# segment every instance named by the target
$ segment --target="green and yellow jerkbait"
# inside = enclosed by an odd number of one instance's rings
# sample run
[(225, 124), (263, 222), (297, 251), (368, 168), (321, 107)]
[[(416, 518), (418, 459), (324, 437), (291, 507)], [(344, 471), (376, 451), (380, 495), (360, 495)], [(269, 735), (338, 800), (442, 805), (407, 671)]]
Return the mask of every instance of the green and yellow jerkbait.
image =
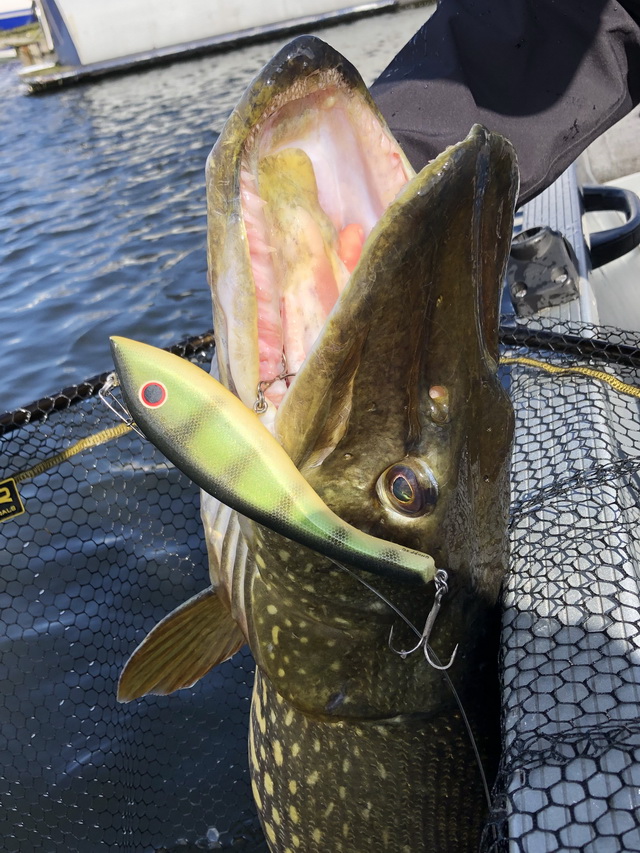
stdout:
[(146, 344), (118, 337), (111, 337), (112, 352), (128, 410), (150, 440), (179, 468), (208, 493), (249, 518), (294, 541), (372, 573), (398, 577), (406, 582), (428, 582), (434, 578), (435, 568), (431, 557), (395, 543), (376, 538), (351, 526), (330, 510), (309, 485), (282, 447), (254, 414), (214, 378), (182, 358)]
[(318, 39), (302, 36), (279, 52), (248, 89), (221, 134), (208, 161), (209, 252), (219, 376), (231, 394), (197, 368), (123, 339), (114, 340), (114, 355), (127, 404), (142, 430), (203, 488), (203, 513), (213, 585), (164, 619), (133, 654), (120, 681), (121, 699), (187, 686), (248, 641), (257, 664), (249, 747), (253, 792), (269, 845), (273, 853), (370, 853), (445, 853), (476, 850), (487, 806), (473, 751), (450, 687), (420, 653), (403, 658), (393, 650), (413, 647), (416, 639), (392, 608), (360, 581), (367, 580), (420, 630), (435, 600), (435, 567), (447, 569), (449, 586), (430, 639), (435, 653), (445, 661), (459, 645), (449, 676), (465, 707), (489, 776), (498, 754), (497, 599), (507, 563), (508, 467), (514, 415), (497, 375), (499, 295), (509, 247), (518, 180), (512, 146), (478, 126), (415, 176), (350, 63)]

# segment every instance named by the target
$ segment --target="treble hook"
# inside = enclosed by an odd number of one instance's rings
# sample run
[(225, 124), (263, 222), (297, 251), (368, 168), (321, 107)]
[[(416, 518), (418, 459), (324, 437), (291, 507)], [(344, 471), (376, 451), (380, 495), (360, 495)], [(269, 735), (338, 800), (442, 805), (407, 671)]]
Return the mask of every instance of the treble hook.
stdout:
[(98, 397), (111, 411), (116, 417), (140, 436), (146, 438), (145, 436), (135, 423), (131, 415), (126, 407), (113, 392), (120, 384), (116, 373), (112, 371), (107, 377), (103, 385), (98, 392)]
[(256, 399), (253, 405), (253, 411), (258, 415), (263, 414), (268, 410), (268, 403), (265, 396), (265, 391), (277, 381), (286, 379), (295, 376), (295, 373), (291, 373), (287, 371), (286, 355), (282, 353), (282, 362), (283, 368), (281, 373), (269, 380), (262, 380), (258, 382), (256, 392)]
[(434, 669), (442, 671), (449, 669), (455, 660), (458, 648), (458, 643), (455, 647), (448, 663), (442, 666), (430, 656), (434, 653), (429, 645), (429, 641), (435, 621), (441, 606), (442, 599), (448, 591), (448, 575), (445, 569), (437, 569), (434, 581), (436, 588), (434, 602), (426, 620), (423, 632), (418, 643), (411, 650), (397, 650), (392, 646), (393, 625), (390, 631), (388, 645), (391, 650), (405, 659), (423, 646), (426, 660)]

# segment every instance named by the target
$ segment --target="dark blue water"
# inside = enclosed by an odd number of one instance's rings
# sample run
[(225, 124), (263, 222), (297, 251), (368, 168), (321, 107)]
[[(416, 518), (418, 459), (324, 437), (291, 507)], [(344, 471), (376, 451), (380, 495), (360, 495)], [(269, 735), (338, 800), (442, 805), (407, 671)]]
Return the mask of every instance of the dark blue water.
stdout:
[[(14, 62), (0, 64), (0, 340), (2, 344), (2, 370), (0, 374), (0, 411), (11, 410), (110, 368), (108, 336), (117, 333), (162, 346), (212, 327), (206, 272), (206, 208), (204, 172), (206, 158), (225, 120), (249, 81), (285, 40), (280, 40), (59, 90), (43, 96), (26, 96)], [(423, 7), (375, 16), (316, 32), (354, 62), (369, 83), (425, 19), (429, 10)]]

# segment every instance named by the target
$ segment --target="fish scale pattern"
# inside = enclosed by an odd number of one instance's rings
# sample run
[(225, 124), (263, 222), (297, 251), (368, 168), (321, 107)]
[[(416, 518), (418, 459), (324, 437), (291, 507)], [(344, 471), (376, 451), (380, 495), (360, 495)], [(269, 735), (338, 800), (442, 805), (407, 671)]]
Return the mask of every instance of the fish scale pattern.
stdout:
[[(1, 515), (0, 534), (0, 836), (6, 853), (96, 852), (173, 853), (222, 849), (267, 853), (252, 801), (247, 764), (247, 737), (253, 663), (244, 651), (191, 689), (119, 706), (115, 698), (118, 675), (129, 653), (158, 619), (209, 583), (196, 488), (104, 406), (96, 395), (106, 375), (0, 418), (0, 512), (18, 495), (25, 512)], [(504, 356), (503, 377), (514, 402), (517, 425), (512, 468), (511, 569), (505, 585), (501, 656), (503, 753), (483, 842), (484, 852), (640, 851), (640, 634), (637, 530), (640, 510), (640, 399), (640, 342), (618, 330), (532, 320), (522, 324), (506, 318), (501, 328)], [(213, 353), (213, 336), (207, 334), (173, 349), (206, 368)]]

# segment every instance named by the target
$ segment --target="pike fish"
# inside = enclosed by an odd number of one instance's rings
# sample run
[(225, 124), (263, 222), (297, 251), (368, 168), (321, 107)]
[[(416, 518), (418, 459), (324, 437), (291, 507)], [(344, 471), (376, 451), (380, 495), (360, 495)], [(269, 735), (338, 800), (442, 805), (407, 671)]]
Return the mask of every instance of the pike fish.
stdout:
[(126, 405), (143, 432), (201, 487), (212, 586), (161, 621), (132, 655), (119, 682), (121, 700), (187, 687), (248, 642), (257, 664), (248, 740), (253, 796), (272, 853), (424, 853), (477, 850), (488, 806), (469, 728), (490, 781), (498, 755), (497, 601), (507, 562), (508, 466), (513, 427), (513, 410), (497, 375), (499, 295), (510, 243), (518, 180), (514, 152), (509, 142), (479, 126), (415, 175), (352, 65), (322, 41), (305, 35), (283, 48), (252, 83), (226, 124), (207, 162), (209, 270), (213, 294), (219, 382), (191, 364), (136, 343), (113, 338), (114, 357)]

